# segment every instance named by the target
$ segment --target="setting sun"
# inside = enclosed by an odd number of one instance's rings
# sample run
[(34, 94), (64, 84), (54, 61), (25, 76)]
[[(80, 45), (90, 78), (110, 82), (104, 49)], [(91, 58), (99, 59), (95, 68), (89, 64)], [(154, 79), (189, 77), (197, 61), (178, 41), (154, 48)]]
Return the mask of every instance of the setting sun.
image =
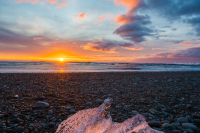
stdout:
[(60, 58), (60, 61), (63, 62), (63, 58)]

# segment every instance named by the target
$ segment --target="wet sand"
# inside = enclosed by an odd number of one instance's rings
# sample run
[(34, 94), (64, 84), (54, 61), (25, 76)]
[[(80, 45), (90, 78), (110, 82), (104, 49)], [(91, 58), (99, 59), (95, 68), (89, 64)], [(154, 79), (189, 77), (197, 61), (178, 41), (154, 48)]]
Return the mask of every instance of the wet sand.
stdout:
[[(165, 131), (166, 132), (176, 132), (181, 133), (185, 131), (192, 132), (200, 132), (200, 105), (200, 72), (196, 72), (128, 72), (82, 73), (46, 73), (40, 74), (36, 73), (10, 74), (0, 74), (0, 132), (12, 132), (16, 131), (33, 132), (55, 132), (60, 123), (74, 113), (80, 110), (97, 107), (100, 105), (100, 101), (109, 97), (113, 97), (113, 103), (111, 109), (111, 115), (114, 122), (122, 122), (127, 119), (133, 117), (137, 112), (143, 115), (147, 121), (156, 121), (162, 123), (160, 124), (169, 123), (180, 122), (180, 126), (157, 126), (156, 129)], [(192, 129), (183, 129), (182, 123), (177, 119), (181, 117), (187, 117), (187, 121), (198, 128)], [(41, 101), (48, 103), (50, 107), (43, 108), (36, 107), (36, 102)], [(101, 99), (97, 103), (96, 99)], [(153, 124), (151, 126), (155, 128)]]

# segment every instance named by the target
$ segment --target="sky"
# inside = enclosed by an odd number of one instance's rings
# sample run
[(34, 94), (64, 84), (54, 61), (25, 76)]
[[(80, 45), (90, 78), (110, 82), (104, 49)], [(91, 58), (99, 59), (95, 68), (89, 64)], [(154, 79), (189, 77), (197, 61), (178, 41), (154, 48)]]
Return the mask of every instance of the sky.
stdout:
[(62, 59), (67, 62), (74, 61), (105, 62), (124, 62), (147, 63), (200, 63), (200, 0), (0, 0), (0, 60), (5, 61), (56, 61)]

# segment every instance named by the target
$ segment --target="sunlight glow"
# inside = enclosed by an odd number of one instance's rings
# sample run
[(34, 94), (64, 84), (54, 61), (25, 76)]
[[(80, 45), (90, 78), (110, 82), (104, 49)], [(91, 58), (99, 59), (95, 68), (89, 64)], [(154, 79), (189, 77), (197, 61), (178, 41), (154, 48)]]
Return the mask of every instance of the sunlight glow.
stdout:
[(63, 62), (64, 61), (63, 58), (60, 58), (60, 61)]

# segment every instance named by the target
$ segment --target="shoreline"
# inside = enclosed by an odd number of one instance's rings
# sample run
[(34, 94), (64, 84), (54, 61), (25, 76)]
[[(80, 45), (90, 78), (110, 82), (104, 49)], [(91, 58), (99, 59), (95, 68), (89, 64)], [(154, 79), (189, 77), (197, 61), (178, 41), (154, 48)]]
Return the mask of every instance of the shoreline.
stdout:
[(126, 70), (128, 71), (120, 70), (122, 71), (117, 70), (109, 71), (110, 70), (106, 71), (105, 70), (99, 71), (95, 71), (97, 70), (91, 71), (75, 71), (59, 72), (59, 69), (58, 71), (44, 72), (38, 72), (40, 71), (36, 72), (32, 71), (33, 72), (29, 71), (21, 72), (23, 71), (16, 72), (18, 71), (12, 72), (14, 71), (10, 71), (4, 72), (6, 71), (0, 71), (0, 74), (62, 74), (75, 73), (79, 74), (78, 73), (82, 74), (80, 73), (142, 73), (140, 72), (148, 73), (152, 73), (152, 72), (154, 73), (159, 72), (157, 73), (162, 72), (160, 73), (165, 72), (200, 72), (200, 70), (173, 70), (175, 71), (169, 70)]
[[(200, 71), (184, 71), (146, 72), (142, 72), (90, 72), (68, 73), (0, 73), (0, 96), (1, 100), (0, 111), (1, 116), (0, 127), (0, 131), (10, 132), (14, 131), (18, 128), (23, 128), (24, 132), (55, 132), (60, 122), (66, 119), (75, 112), (69, 110), (79, 111), (84, 109), (97, 107), (101, 104), (96, 101), (98, 99), (104, 100), (109, 97), (112, 97), (113, 101), (111, 108), (111, 115), (114, 122), (122, 122), (134, 116), (136, 112), (142, 114), (146, 119), (146, 121), (158, 121), (162, 124), (175, 122), (181, 117), (187, 117), (188, 121), (198, 127), (194, 132), (200, 131), (198, 119), (200, 122), (200, 105)], [(182, 133), (187, 130), (181, 126), (164, 129), (166, 128), (159, 127), (155, 129), (166, 131), (164, 132), (171, 132), (175, 130)], [(42, 101), (49, 104), (49, 108), (39, 108), (35, 106), (38, 101)]]

